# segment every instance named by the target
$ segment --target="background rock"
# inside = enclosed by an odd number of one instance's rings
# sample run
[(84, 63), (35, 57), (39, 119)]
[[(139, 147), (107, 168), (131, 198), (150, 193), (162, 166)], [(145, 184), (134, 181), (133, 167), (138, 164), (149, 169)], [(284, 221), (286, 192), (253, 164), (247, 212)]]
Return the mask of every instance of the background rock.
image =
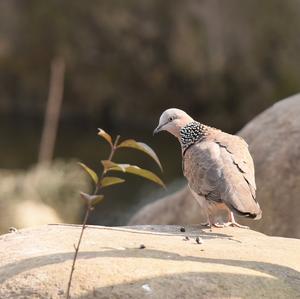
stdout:
[(12, 171), (0, 169), (0, 234), (8, 231), (9, 227), (21, 228), (49, 223), (66, 222), (73, 222), (77, 223), (81, 217), (81, 211), (82, 203), (80, 199), (78, 190), (88, 191), (90, 184), (87, 177), (84, 172), (80, 169), (75, 161), (66, 162), (58, 160), (49, 165), (40, 164), (33, 167), (27, 171)]
[[(263, 216), (261, 221), (239, 221), (267, 234), (300, 238), (300, 202), (299, 200), (300, 194), (300, 95), (299, 94), (279, 102), (260, 114), (247, 124), (238, 134), (244, 138), (248, 143), (255, 163), (257, 187), (257, 198), (263, 210)], [(169, 224), (192, 223), (199, 223), (203, 221), (199, 207), (193, 202), (193, 198), (186, 186), (185, 188), (175, 194), (162, 199), (145, 207), (131, 219), (130, 224), (145, 224), (149, 220), (148, 224)]]
[[(253, 231), (234, 228), (203, 230), (196, 227), (186, 227), (186, 232), (181, 234), (179, 226), (144, 226), (140, 227), (88, 227), (85, 233), (74, 276), (72, 291), (72, 299), (87, 298), (300, 298), (300, 265), (299, 256), (300, 240), (266, 236)], [(0, 236), (0, 295), (1, 299), (24, 298), (64, 298), (74, 250), (73, 245), (79, 235), (79, 226), (70, 226), (50, 225)], [(196, 244), (195, 236), (200, 236), (203, 244)], [(185, 235), (191, 238), (187, 241), (182, 240)], [(145, 245), (145, 249), (139, 249), (141, 244)]]
[(148, 204), (135, 214), (130, 220), (129, 225), (159, 224), (187, 224), (185, 223), (194, 224), (198, 224), (205, 221), (205, 216), (202, 212), (200, 208), (198, 203), (194, 200), (190, 192), (188, 187), (185, 187), (180, 190), (174, 193), (152, 203)]
[(0, 218), (0, 226), (1, 232), (7, 233), (11, 227), (17, 228), (21, 228), (33, 226), (50, 223), (59, 223), (63, 222), (54, 209), (47, 205), (41, 202), (33, 200), (24, 200), (26, 201), (21, 201), (17, 204), (11, 205), (4, 210), (1, 214), (5, 211), (5, 215)]

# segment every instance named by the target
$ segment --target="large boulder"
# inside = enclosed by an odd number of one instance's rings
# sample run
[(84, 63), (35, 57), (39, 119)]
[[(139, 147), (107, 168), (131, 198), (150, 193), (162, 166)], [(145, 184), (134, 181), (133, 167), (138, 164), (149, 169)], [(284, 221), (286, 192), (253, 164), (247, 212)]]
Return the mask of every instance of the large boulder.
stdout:
[(205, 215), (201, 209), (199, 205), (193, 197), (188, 187), (185, 187), (180, 190), (161, 199), (155, 201), (146, 205), (137, 212), (129, 221), (128, 225), (136, 225), (159, 224), (169, 225), (176, 224), (198, 224), (205, 221)]
[[(244, 138), (249, 144), (250, 150), (255, 163), (257, 187), (257, 198), (263, 210), (263, 216), (261, 221), (240, 221), (266, 234), (300, 238), (300, 148), (300, 94), (294, 96), (278, 102), (268, 109), (260, 114), (247, 124), (238, 134)], [(186, 187), (174, 196), (169, 196), (147, 206), (140, 211), (131, 219), (130, 224), (138, 224), (145, 223), (144, 219), (152, 219), (147, 223), (166, 224), (193, 223), (203, 221), (203, 217), (201, 217), (200, 208), (193, 203), (193, 198), (187, 187)], [(183, 207), (189, 211), (183, 211), (176, 206)], [(168, 218), (162, 217), (167, 212)], [(143, 217), (147, 211), (147, 218)]]
[[(233, 298), (300, 298), (300, 262), (299, 258), (300, 240), (271, 237), (249, 230), (233, 228), (202, 230), (197, 227), (186, 227), (186, 232), (181, 234), (179, 226), (96, 227), (91, 226), (86, 229), (74, 274), (71, 292), (72, 298)], [(64, 298), (74, 253), (73, 245), (79, 237), (80, 227), (76, 226), (51, 225), (30, 229), (26, 229), (0, 237), (0, 299), (25, 298)], [(194, 241), (196, 237), (200, 237), (199, 242)]]

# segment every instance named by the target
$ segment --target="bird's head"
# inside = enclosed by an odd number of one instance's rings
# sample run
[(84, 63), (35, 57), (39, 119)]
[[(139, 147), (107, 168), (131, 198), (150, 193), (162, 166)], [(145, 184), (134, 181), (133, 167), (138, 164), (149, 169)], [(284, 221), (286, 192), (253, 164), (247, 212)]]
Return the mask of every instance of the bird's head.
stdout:
[(179, 139), (180, 135), (180, 130), (185, 126), (190, 123), (194, 121), (188, 114), (183, 111), (179, 109), (174, 108), (170, 108), (170, 109), (165, 110), (160, 117), (158, 127), (154, 130), (153, 134), (155, 134), (161, 131), (167, 131), (172, 134)]

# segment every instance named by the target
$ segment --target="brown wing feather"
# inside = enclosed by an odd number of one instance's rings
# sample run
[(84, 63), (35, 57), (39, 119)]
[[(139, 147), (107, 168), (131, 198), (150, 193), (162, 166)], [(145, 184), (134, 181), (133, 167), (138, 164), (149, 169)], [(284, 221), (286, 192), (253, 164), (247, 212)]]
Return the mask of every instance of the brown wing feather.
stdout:
[(232, 156), (234, 162), (242, 174), (249, 185), (253, 198), (257, 197), (256, 196), (256, 189), (255, 176), (254, 165), (253, 160), (250, 154), (248, 149), (248, 145), (242, 137), (231, 135), (220, 131), (219, 130), (214, 138), (215, 142), (219, 144), (220, 146), (225, 148)]
[(192, 146), (187, 151), (184, 158), (184, 173), (188, 180), (192, 190), (198, 194), (205, 195), (207, 199), (217, 201), (222, 201), (230, 208), (234, 211), (247, 216), (256, 215), (260, 215), (260, 209), (257, 203), (254, 199), (256, 186), (254, 176), (254, 168), (252, 159), (248, 151), (247, 144), (238, 137), (217, 131), (215, 136), (208, 137), (206, 141), (201, 142)]

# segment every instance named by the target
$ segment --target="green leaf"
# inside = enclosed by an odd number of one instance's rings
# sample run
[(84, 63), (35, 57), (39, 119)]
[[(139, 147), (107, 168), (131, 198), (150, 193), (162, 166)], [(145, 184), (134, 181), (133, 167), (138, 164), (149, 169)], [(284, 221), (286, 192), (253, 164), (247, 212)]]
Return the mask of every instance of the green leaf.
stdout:
[(118, 145), (118, 148), (125, 147), (129, 148), (133, 148), (143, 152), (150, 156), (157, 164), (160, 168), (162, 172), (163, 170), (163, 169), (159, 159), (153, 149), (146, 144), (141, 142), (138, 142), (132, 139), (129, 139), (122, 142)]
[(99, 203), (99, 202), (103, 200), (104, 196), (102, 195), (90, 195), (86, 193), (82, 192), (80, 192), (80, 194), (81, 198), (85, 200), (86, 201), (88, 205), (94, 206)]
[(109, 160), (102, 160), (101, 162), (103, 166), (105, 171), (107, 171), (113, 167), (117, 166), (116, 165), (120, 167), (123, 172), (126, 172), (126, 167), (131, 166), (128, 164), (117, 164)]
[(101, 182), (101, 186), (103, 187), (107, 187), (112, 185), (119, 184), (125, 182), (125, 180), (117, 177), (112, 177), (106, 176), (108, 177), (104, 177)]
[(148, 170), (140, 168), (140, 167), (134, 165), (124, 164), (117, 164), (111, 161), (105, 160), (102, 163), (106, 171), (119, 171), (128, 173), (143, 177), (164, 187), (165, 189), (165, 186), (161, 179), (156, 175), (152, 172)]
[(101, 202), (104, 198), (104, 196), (102, 195), (93, 195), (93, 197), (91, 205), (94, 206)]
[(109, 143), (111, 147), (113, 146), (112, 137), (106, 132), (102, 129), (98, 128), (98, 135), (103, 138)]
[(78, 164), (88, 173), (94, 182), (96, 184), (97, 184), (99, 180), (97, 175), (94, 171), (84, 164), (80, 162)]

